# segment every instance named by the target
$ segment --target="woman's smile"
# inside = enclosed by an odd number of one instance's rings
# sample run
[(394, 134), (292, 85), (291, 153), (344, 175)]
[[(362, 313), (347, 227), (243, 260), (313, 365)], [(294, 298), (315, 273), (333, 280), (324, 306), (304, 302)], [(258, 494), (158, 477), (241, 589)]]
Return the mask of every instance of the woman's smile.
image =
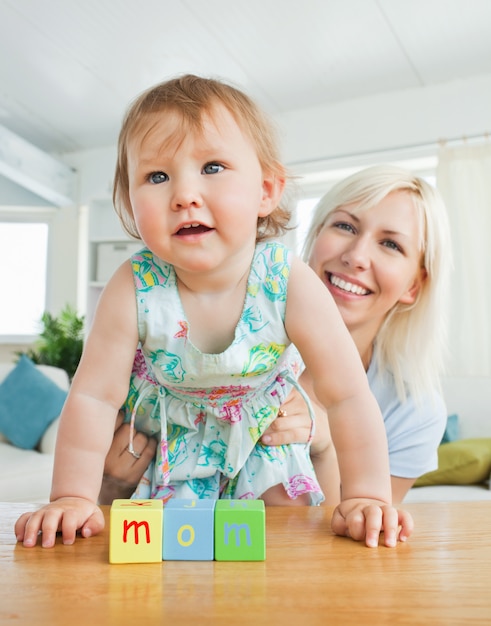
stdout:
[(364, 296), (368, 295), (372, 292), (354, 280), (353, 281), (347, 278), (343, 278), (339, 275), (330, 272), (326, 272), (325, 275), (330, 288), (331, 293), (338, 291), (359, 296)]

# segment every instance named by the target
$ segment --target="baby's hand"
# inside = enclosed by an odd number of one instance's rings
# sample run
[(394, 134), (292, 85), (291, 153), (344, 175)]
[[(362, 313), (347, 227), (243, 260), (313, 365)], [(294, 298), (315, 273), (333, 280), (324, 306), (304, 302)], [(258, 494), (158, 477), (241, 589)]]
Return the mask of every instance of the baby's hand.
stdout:
[(412, 533), (414, 526), (413, 519), (409, 513), (377, 500), (359, 499), (349, 499), (341, 502), (334, 511), (331, 523), (331, 528), (336, 534), (350, 537), (357, 541), (365, 540), (367, 547), (377, 547), (379, 543), (379, 533), (384, 532), (384, 546), (393, 547), (397, 545), (397, 541), (405, 541)]
[(104, 517), (102, 511), (94, 502), (78, 497), (65, 497), (52, 502), (35, 512), (24, 513), (17, 521), (15, 525), (15, 532), (17, 540), (21, 542), (27, 547), (36, 546), (38, 534), (42, 532), (42, 547), (53, 547), (55, 543), (56, 533), (61, 531), (63, 543), (68, 546), (74, 543), (77, 531), (80, 530), (82, 537), (88, 537), (102, 531), (104, 527)]

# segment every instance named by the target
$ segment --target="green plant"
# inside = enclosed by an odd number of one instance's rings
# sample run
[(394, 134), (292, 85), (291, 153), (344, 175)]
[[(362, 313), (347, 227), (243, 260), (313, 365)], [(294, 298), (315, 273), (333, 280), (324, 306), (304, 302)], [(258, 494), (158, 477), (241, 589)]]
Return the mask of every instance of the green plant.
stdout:
[(17, 352), (18, 355), (26, 354), (34, 363), (51, 365), (64, 369), (68, 374), (71, 381), (81, 357), (83, 346), (84, 316), (79, 317), (74, 309), (67, 304), (57, 317), (53, 316), (48, 312), (44, 312), (41, 319), (43, 329), (34, 346), (25, 352)]

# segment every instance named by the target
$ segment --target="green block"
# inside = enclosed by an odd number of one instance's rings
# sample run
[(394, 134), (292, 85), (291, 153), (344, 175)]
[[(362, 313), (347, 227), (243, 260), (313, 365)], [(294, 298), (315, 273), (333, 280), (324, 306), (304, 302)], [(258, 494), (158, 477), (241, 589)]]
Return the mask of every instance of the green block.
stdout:
[(215, 508), (215, 561), (264, 561), (266, 557), (265, 518), (265, 509), (263, 500), (217, 500)]

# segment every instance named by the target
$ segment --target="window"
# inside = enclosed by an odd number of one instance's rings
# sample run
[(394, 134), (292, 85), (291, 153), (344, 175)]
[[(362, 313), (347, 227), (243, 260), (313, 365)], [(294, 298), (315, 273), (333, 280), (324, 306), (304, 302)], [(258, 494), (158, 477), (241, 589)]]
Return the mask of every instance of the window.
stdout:
[(320, 197), (304, 198), (298, 202), (296, 208), (296, 214), (297, 224), (295, 232), (296, 238), (296, 253), (300, 256), (302, 256), (304, 242), (312, 220), (314, 209)]
[(0, 263), (0, 279), (2, 287), (2, 305), (0, 309), (0, 335), (3, 341), (7, 339), (16, 340), (28, 339), (39, 332), (39, 321), (46, 307), (46, 289), (49, 224), (45, 221), (34, 222), (13, 220), (0, 222), (0, 249), (2, 253), (2, 263)]

